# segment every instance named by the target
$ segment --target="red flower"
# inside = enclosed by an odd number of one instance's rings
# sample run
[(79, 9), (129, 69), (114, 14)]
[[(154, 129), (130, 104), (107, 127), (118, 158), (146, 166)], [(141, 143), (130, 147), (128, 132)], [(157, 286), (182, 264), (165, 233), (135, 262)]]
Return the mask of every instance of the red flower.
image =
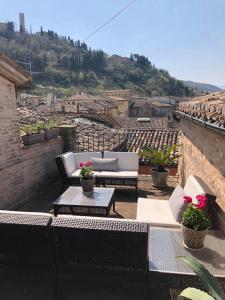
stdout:
[(84, 163), (81, 162), (80, 165), (81, 169), (84, 165)]
[(203, 195), (197, 195), (196, 198), (198, 201), (199, 202), (205, 202), (206, 203), (207, 202), (207, 198)]
[(207, 198), (205, 196), (201, 195), (197, 195), (196, 198), (198, 201), (198, 203), (194, 205), (198, 208), (201, 209), (205, 209), (205, 208), (207, 204)]
[(85, 166), (90, 167), (92, 166), (92, 161), (88, 161), (85, 165)]
[(183, 199), (184, 199), (184, 203), (188, 204), (191, 203), (192, 203), (192, 198), (189, 196), (184, 196)]

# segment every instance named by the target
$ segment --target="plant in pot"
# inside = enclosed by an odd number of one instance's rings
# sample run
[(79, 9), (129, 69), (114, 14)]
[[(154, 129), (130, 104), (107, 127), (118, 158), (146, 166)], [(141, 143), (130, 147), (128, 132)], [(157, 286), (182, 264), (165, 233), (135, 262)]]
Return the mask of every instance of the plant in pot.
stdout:
[(203, 248), (204, 241), (207, 231), (210, 226), (210, 223), (208, 218), (207, 207), (207, 198), (202, 195), (197, 195), (195, 201), (189, 196), (184, 196), (184, 201), (187, 205), (187, 208), (184, 210), (181, 223), (182, 223), (183, 241), (185, 247), (191, 249), (199, 249)]
[(142, 149), (139, 153), (139, 156), (149, 162), (153, 167), (151, 170), (151, 174), (153, 183), (154, 186), (159, 187), (165, 187), (167, 184), (168, 175), (168, 171), (167, 167), (173, 164), (180, 156), (177, 152), (177, 148), (180, 146), (176, 144), (173, 145), (169, 146), (161, 150), (158, 150), (154, 148), (150, 147), (146, 147)]
[(44, 123), (40, 122), (38, 123), (21, 126), (21, 132), (24, 134), (20, 137), (22, 137), (22, 140), (25, 146), (37, 143), (42, 142), (45, 140), (44, 125)]
[(59, 128), (56, 127), (58, 126), (57, 122), (53, 121), (51, 121), (47, 124), (46, 125), (46, 134), (45, 136), (47, 140), (49, 140), (55, 138), (59, 135)]
[(92, 169), (92, 163), (93, 162), (89, 161), (85, 163), (80, 163), (81, 170), (80, 173), (80, 180), (81, 186), (83, 190), (84, 193), (89, 193), (93, 192), (94, 183), (94, 179)]

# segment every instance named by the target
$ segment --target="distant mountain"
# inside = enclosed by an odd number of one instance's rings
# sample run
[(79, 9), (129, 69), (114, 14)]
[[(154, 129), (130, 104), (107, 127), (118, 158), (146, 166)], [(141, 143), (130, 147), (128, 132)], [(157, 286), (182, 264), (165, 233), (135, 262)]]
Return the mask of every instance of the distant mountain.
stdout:
[(223, 86), (220, 86), (220, 89), (225, 90), (225, 85), (221, 85)]
[(184, 84), (190, 88), (194, 89), (195, 90), (199, 90), (197, 91), (201, 92), (203, 91), (204, 93), (209, 92), (218, 92), (222, 90), (222, 89), (214, 85), (209, 84), (201, 83), (190, 81), (183, 81)]

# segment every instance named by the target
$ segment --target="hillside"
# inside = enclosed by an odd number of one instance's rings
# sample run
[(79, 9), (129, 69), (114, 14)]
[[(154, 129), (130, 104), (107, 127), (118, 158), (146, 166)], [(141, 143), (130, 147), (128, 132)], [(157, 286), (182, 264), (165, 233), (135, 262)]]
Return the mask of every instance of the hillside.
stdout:
[(194, 90), (199, 90), (197, 91), (205, 93), (210, 92), (218, 92), (222, 90), (222, 89), (214, 85), (202, 83), (190, 81), (183, 81), (185, 85)]
[[(147, 58), (141, 55), (134, 54), (129, 58), (116, 55), (109, 56), (101, 50), (91, 50), (86, 44), (79, 41), (75, 41), (69, 37), (59, 35), (52, 31), (42, 31), (32, 34), (15, 32), (12, 24), (8, 23), (9, 25), (6, 32), (0, 32), (0, 51), (4, 52), (15, 60), (28, 63), (24, 66), (29, 70), (29, 60), (31, 64), (32, 75), (34, 84), (45, 86), (50, 86), (54, 81), (54, 86), (65, 89), (74, 88), (82, 88), (94, 93), (98, 93), (101, 89), (124, 88), (132, 89), (143, 95), (150, 95), (154, 90), (160, 95), (188, 96), (191, 94), (191, 90), (183, 84), (183, 82), (171, 77), (167, 71), (156, 68)], [(69, 54), (63, 57), (69, 50)]]

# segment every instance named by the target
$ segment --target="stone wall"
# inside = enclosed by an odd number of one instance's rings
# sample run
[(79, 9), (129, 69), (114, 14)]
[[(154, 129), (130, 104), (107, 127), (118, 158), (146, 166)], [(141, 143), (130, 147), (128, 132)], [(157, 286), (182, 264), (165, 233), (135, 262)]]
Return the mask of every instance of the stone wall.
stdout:
[(61, 137), (48, 141), (21, 148), (21, 152), (20, 161), (0, 171), (1, 183), (0, 181), (1, 192), (0, 209), (15, 209), (23, 203), (27, 202), (40, 192), (43, 186), (50, 184), (55, 180), (57, 180), (59, 175), (57, 169), (54, 159), (55, 156), (63, 152)]
[(20, 135), (18, 117), (17, 113), (15, 85), (3, 77), (0, 76), (0, 196), (0, 209), (11, 209), (17, 208), (20, 204), (28, 201), (36, 195), (40, 191), (42, 186), (55, 179), (58, 175), (57, 169), (54, 160), (55, 156), (63, 152), (63, 150), (61, 138), (58, 138), (26, 147), (23, 147), (20, 140)]
[(179, 173), (182, 184), (184, 183), (190, 174), (196, 175), (202, 178), (215, 194), (217, 197), (217, 202), (220, 208), (225, 212), (225, 135), (221, 133), (213, 131), (212, 129), (204, 127), (193, 122), (193, 121), (181, 118), (180, 127), (182, 134), (182, 156), (179, 165)]
[(4, 169), (4, 168), (12, 165), (20, 161), (21, 151), (20, 136), (19, 131), (17, 111), (16, 102), (15, 88), (14, 84), (4, 78), (0, 76), (0, 170)]

